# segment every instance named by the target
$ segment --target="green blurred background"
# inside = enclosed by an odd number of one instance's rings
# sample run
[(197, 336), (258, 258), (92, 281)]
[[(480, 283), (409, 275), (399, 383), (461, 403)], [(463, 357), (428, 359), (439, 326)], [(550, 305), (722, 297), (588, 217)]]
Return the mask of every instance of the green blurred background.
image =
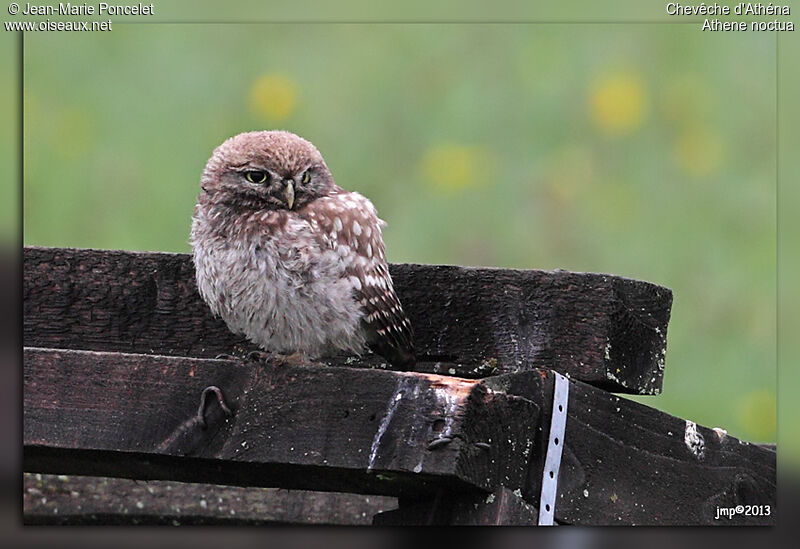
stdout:
[(389, 261), (608, 272), (669, 286), (674, 292), (663, 395), (635, 399), (748, 440), (773, 441), (776, 435), (776, 35), (768, 33), (700, 33), (697, 25), (673, 24), (116, 24), (110, 33), (28, 33), (24, 39), (24, 244), (189, 252), (188, 231), (200, 173), (213, 148), (229, 136), (245, 130), (283, 127), (317, 144), (340, 186), (368, 195), (389, 224), (385, 232)]

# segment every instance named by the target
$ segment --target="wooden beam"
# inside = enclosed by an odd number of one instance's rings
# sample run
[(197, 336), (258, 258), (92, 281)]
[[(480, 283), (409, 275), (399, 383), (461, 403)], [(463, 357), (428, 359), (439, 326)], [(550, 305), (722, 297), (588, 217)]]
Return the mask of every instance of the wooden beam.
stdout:
[[(566, 428), (555, 513), (556, 520), (563, 523), (601, 525), (624, 524), (653, 525), (774, 524), (776, 513), (776, 453), (773, 448), (741, 441), (719, 429), (709, 429), (571, 379)], [(485, 384), (495, 390), (522, 396), (540, 404), (542, 418), (550, 418), (552, 405), (553, 373), (544, 370), (500, 376), (486, 380)], [(536, 439), (530, 476), (522, 495), (530, 502), (538, 501), (547, 437), (543, 436)], [(741, 515), (730, 519), (717, 520), (717, 508), (736, 508), (738, 505), (770, 506), (770, 514)], [(544, 421), (545, 436), (550, 422)]]
[[(231, 361), (73, 351), (26, 349), (24, 355), (24, 471), (92, 475), (394, 495), (401, 498), (399, 517), (407, 523), (446, 509), (446, 519), (436, 513), (434, 522), (451, 523), (455, 502), (481, 503), (473, 497), (458, 492), (509, 490), (534, 507), (538, 500), (552, 396), (553, 372), (543, 370), (503, 375), (478, 381), (421, 374), (338, 367), (253, 364)], [(709, 429), (572, 380), (555, 512), (557, 522), (569, 524), (772, 524), (776, 518), (776, 452), (772, 447), (746, 443), (717, 430)], [(219, 386), (234, 415), (228, 418), (213, 398), (206, 407), (207, 429), (200, 429), (194, 417), (200, 394), (210, 384)], [(756, 506), (771, 513), (719, 519), (719, 510), (740, 506)], [(483, 520), (506, 520), (486, 507)], [(436, 496), (453, 505), (435, 505)]]
[(370, 525), (374, 515), (397, 507), (397, 498), (354, 494), (184, 483), (165, 481), (139, 481), (126, 479), (23, 473), (23, 520), (25, 524), (70, 525), (252, 525), (287, 524), (350, 525)]
[[(473, 378), (547, 367), (602, 388), (622, 392), (654, 394), (661, 390), (672, 294), (666, 287), (609, 275), (555, 271), (470, 268), (456, 266), (392, 264), (390, 269), (400, 298), (413, 324), (419, 360), (417, 371)], [(242, 355), (256, 347), (230, 332), (221, 320), (213, 318), (197, 293), (192, 262), (188, 255), (26, 247), (24, 253), (24, 346), (214, 358), (222, 353)], [(379, 357), (368, 356), (356, 363), (374, 366), (383, 364)]]
[(462, 494), (442, 493), (428, 499), (402, 502), (399, 508), (378, 513), (373, 520), (373, 525), (388, 526), (425, 526), (429, 525), (448, 526), (480, 525), (485, 526), (530, 526), (538, 524), (538, 509), (523, 500), (518, 490), (515, 492), (505, 487), (501, 486), (489, 494)]
[[(362, 493), (410, 497), (433, 493), (442, 488), (453, 491), (492, 490), (500, 483), (519, 485), (527, 475), (530, 445), (539, 423), (538, 406), (524, 398), (491, 391), (478, 381), (427, 374), (325, 366), (269, 365), (222, 360), (27, 348), (24, 352), (24, 470), (28, 472), (87, 475)], [(205, 407), (206, 428), (195, 417), (205, 387), (218, 386), (233, 416), (227, 417), (212, 392)]]

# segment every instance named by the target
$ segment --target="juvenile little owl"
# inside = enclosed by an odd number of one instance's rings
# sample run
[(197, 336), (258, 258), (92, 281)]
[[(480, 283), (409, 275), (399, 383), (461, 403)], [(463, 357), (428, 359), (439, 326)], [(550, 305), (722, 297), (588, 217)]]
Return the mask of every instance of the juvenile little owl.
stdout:
[(199, 292), (214, 314), (222, 317), (231, 331), (243, 334), (267, 351), (313, 358), (341, 351), (359, 354), (368, 347), (399, 368), (410, 368), (415, 362), (411, 326), (394, 291), (386, 260), (381, 228), (385, 225), (368, 199), (358, 193), (346, 191), (337, 186), (319, 151), (309, 142), (286, 131), (261, 131), (240, 134), (225, 141), (212, 153), (201, 178), (201, 190), (194, 212), (191, 235)]

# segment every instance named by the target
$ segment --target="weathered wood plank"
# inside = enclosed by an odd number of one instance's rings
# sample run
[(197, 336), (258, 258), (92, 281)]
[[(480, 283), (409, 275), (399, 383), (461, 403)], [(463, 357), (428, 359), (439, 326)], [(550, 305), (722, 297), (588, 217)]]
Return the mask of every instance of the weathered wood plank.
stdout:
[[(24, 471), (120, 477), (407, 496), (426, 494), (444, 488), (452, 491), (491, 490), (500, 483), (521, 484), (527, 474), (530, 446), (539, 423), (538, 406), (527, 399), (487, 390), (479, 381), (426, 374), (324, 366), (268, 365), (222, 360), (27, 348), (24, 352)], [(234, 415), (227, 418), (213, 397), (206, 405), (207, 429), (202, 429), (194, 417), (205, 387), (218, 386)]]
[(23, 479), (23, 520), (25, 524), (90, 525), (122, 524), (131, 525), (207, 525), (319, 524), (324, 525), (370, 525), (375, 514), (397, 508), (397, 500), (393, 497), (264, 488), (252, 488), (164, 481), (138, 481), (126, 479), (24, 473)]
[(399, 508), (378, 513), (373, 520), (373, 525), (392, 526), (459, 525), (529, 526), (538, 524), (538, 509), (533, 505), (526, 503), (518, 493), (501, 486), (489, 494), (438, 494), (430, 499), (402, 502)]
[[(616, 391), (647, 394), (660, 392), (672, 295), (667, 288), (611, 275), (423, 265), (395, 264), (390, 268), (398, 293), (414, 327), (420, 371), (474, 377), (548, 367), (597, 386)], [(24, 252), (24, 345), (28, 346), (213, 358), (220, 354), (241, 354), (255, 346), (229, 332), (221, 320), (213, 318), (197, 293), (190, 256), (177, 254), (41, 248), (28, 248)], [(377, 357), (367, 357), (358, 363), (381, 364)]]
[[(463, 501), (454, 492), (504, 488), (520, 493), (529, 505), (538, 502), (552, 390), (552, 372), (543, 370), (498, 376), (478, 382), (430, 375), (316, 366), (267, 366), (230, 361), (72, 351), (25, 349), (24, 467), (25, 471), (98, 475), (396, 495), (416, 505), (405, 505), (405, 520), (443, 493), (448, 501)], [(555, 516), (560, 524), (773, 524), (775, 515), (775, 451), (677, 418), (576, 381), (571, 381), (567, 425)], [(207, 405), (208, 429), (200, 430), (192, 419), (202, 389), (212, 383), (220, 386), (235, 415), (228, 419), (214, 401)], [(770, 506), (771, 514), (719, 520), (717, 509), (741, 505)]]
[[(566, 429), (555, 516), (562, 523), (601, 525), (619, 524), (668, 525), (721, 524), (774, 524), (776, 511), (776, 452), (771, 448), (738, 440), (722, 431), (706, 428), (571, 379)], [(544, 370), (488, 378), (485, 383), (496, 390), (523, 396), (540, 404), (542, 418), (550, 417), (552, 404), (553, 373)], [(536, 502), (540, 489), (546, 437), (538, 437), (532, 455), (531, 474), (522, 495), (530, 502)], [(772, 515), (739, 516), (730, 521), (717, 519), (717, 508), (768, 504)]]

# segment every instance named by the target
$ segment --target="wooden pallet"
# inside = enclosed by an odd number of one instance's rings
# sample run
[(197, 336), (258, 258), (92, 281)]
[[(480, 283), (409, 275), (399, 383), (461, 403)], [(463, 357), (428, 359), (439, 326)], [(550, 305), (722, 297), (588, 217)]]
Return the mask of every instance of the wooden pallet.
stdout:
[[(570, 394), (555, 510), (557, 524), (716, 524), (717, 508), (744, 505), (771, 506), (771, 515), (739, 516), (725, 524), (772, 524), (775, 516), (775, 449), (744, 442), (607, 392), (654, 394), (660, 392), (672, 295), (666, 288), (609, 275), (393, 264), (397, 291), (414, 325), (420, 361), (415, 372), (390, 371), (378, 356), (334, 357), (310, 364), (267, 364), (240, 359), (214, 359), (219, 354), (242, 356), (254, 348), (213, 318), (197, 294), (190, 257), (177, 254), (26, 248), (24, 258), (24, 518), (27, 523), (94, 524), (322, 523), (337, 524), (536, 524), (552, 408), (555, 371), (568, 375)], [(197, 413), (204, 393), (206, 397), (201, 422)], [(218, 387), (223, 400), (205, 388)]]

